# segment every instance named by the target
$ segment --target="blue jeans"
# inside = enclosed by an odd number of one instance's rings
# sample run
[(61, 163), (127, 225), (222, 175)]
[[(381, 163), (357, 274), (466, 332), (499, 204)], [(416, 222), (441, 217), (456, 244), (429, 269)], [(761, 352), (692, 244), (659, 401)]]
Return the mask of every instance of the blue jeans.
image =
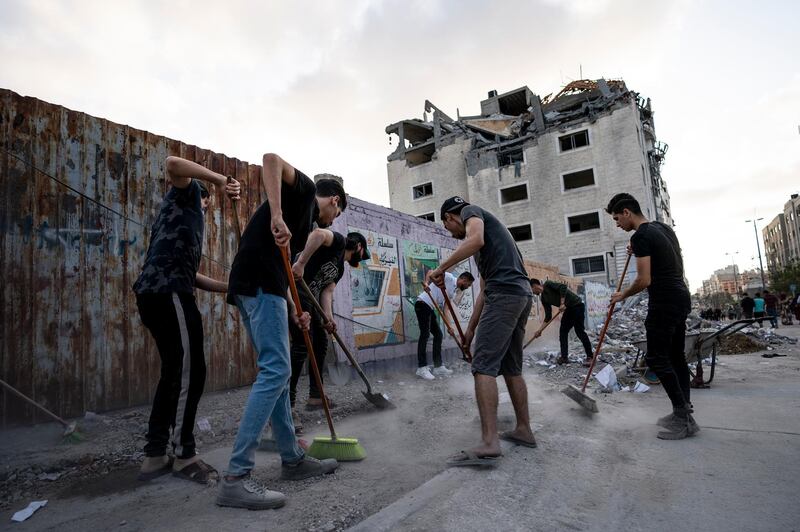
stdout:
[(296, 463), (304, 458), (304, 451), (297, 445), (289, 398), (289, 381), (291, 373), (287, 304), (284, 298), (259, 291), (256, 297), (236, 295), (236, 303), (247, 331), (257, 354), (258, 373), (247, 401), (232, 452), (227, 473), (233, 476), (241, 476), (250, 472), (255, 465), (254, 458), (261, 434), (268, 420), (272, 423), (273, 432), (283, 463)]

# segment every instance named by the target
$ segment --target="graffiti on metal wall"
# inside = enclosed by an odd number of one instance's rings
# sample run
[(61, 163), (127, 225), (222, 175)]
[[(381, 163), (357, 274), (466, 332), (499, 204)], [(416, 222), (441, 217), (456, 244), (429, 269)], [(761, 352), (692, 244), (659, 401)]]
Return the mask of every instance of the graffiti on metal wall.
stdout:
[(361, 348), (401, 343), (404, 341), (399, 269), (399, 255), (397, 247), (397, 241), (394, 237), (359, 228), (352, 227), (348, 230), (361, 232), (365, 237), (372, 255), (369, 261), (361, 263), (361, 267), (350, 271), (355, 341), (357, 347)]
[(419, 335), (419, 325), (414, 308), (418, 295), (423, 292), (423, 283), (427, 272), (439, 266), (439, 248), (434, 245), (405, 240), (401, 240), (401, 245), (403, 260), (403, 311), (405, 318), (405, 333), (407, 338), (416, 339)]

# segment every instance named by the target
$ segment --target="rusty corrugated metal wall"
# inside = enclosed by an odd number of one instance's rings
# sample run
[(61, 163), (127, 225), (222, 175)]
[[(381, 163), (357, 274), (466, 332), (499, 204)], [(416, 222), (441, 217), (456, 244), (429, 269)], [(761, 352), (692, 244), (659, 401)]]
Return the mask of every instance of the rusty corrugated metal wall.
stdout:
[[(173, 154), (201, 163), (220, 173), (233, 176), (242, 183), (243, 195), (239, 208), (243, 224), (260, 202), (258, 181), (260, 167), (203, 149), (0, 89), (0, 248), (2, 281), (0, 285), (0, 375), (8, 382), (61, 416), (79, 416), (85, 411), (102, 411), (149, 402), (157, 381), (160, 365), (154, 343), (140, 321), (131, 286), (138, 275), (148, 246), (149, 230), (164, 193), (164, 159)], [(254, 359), (234, 307), (224, 303), (224, 295), (196, 292), (205, 327), (205, 345), (208, 368), (206, 391), (250, 384), (255, 374)], [(207, 216), (202, 273), (223, 280), (236, 249), (230, 204), (219, 190)], [(44, 420), (43, 416), (6, 392), (0, 394), (2, 425)]]

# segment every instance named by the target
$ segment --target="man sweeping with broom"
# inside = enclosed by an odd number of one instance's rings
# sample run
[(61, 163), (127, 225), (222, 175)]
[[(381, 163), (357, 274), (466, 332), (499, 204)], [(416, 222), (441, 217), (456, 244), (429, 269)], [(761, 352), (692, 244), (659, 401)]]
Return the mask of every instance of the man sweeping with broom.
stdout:
[[(345, 262), (354, 268), (358, 268), (361, 261), (368, 260), (370, 256), (365, 236), (358, 232), (351, 232), (346, 236), (328, 229), (317, 228), (309, 235), (307, 243), (302, 252), (298, 255), (292, 268), (295, 278), (305, 280), (311, 292), (310, 296), (301, 290), (300, 298), (303, 309), (308, 309), (311, 316), (310, 333), (318, 368), (322, 369), (326, 357), (328, 344), (328, 332), (333, 333), (336, 329), (336, 323), (333, 317), (333, 293), (344, 272)], [(290, 386), (290, 400), (294, 414), (297, 384), (308, 355), (301, 329), (290, 322), (292, 368)], [(309, 375), (309, 396), (305, 410), (322, 410), (321, 395), (313, 376)], [(316, 311), (313, 302), (309, 298), (313, 296), (319, 302), (324, 312), (324, 316)], [(296, 431), (300, 432), (299, 420), (294, 415)]]
[[(198, 404), (205, 384), (206, 370), (203, 348), (203, 325), (194, 294), (195, 288), (216, 292), (225, 292), (228, 285), (198, 273), (202, 251), (205, 211), (209, 208), (212, 198), (205, 183), (224, 187), (229, 198), (238, 199), (241, 185), (233, 179), (229, 184), (225, 177), (191, 161), (169, 156), (164, 163), (169, 187), (151, 231), (150, 241), (142, 271), (133, 286), (141, 319), (155, 340), (161, 361), (161, 374), (156, 390), (146, 436), (145, 456), (138, 478), (142, 480), (151, 480), (172, 470), (175, 476), (204, 484), (217, 478), (217, 472), (197, 455), (193, 431)], [(174, 464), (166, 454), (172, 428), (171, 446), (175, 454)]]
[(298, 480), (333, 472), (338, 466), (336, 459), (318, 460), (307, 456), (297, 443), (291, 413), (288, 384), (291, 373), (288, 322), (290, 318), (302, 329), (308, 329), (310, 318), (309, 313), (297, 314), (291, 297), (287, 297), (289, 279), (284, 264), (284, 245), (296, 253), (305, 247), (313, 223), (326, 228), (346, 207), (346, 196), (342, 186), (333, 179), (322, 179), (316, 183), (275, 154), (267, 154), (263, 156), (262, 183), (268, 199), (258, 208), (242, 234), (239, 249), (234, 259), (229, 280), (228, 302), (237, 306), (257, 356), (258, 373), (243, 413), (227, 471), (221, 482), (216, 504), (257, 510), (282, 507), (287, 499), (282, 493), (268, 490), (250, 477), (260, 436), (268, 420), (272, 423), (273, 432), (282, 461), (281, 479)]
[[(536, 442), (530, 425), (526, 384), (522, 376), (522, 355), (525, 330), (532, 303), (532, 293), (521, 254), (507, 228), (494, 216), (482, 208), (469, 204), (459, 196), (455, 196), (442, 203), (440, 215), (445, 227), (454, 237), (463, 241), (439, 267), (428, 272), (426, 278), (444, 289), (444, 272), (475, 254), (481, 278), (481, 289), (465, 335), (465, 343), (467, 347), (475, 340), (472, 364), (476, 395), (481, 423), (481, 444), (470, 450), (463, 451), (448, 460), (447, 466), (495, 466), (501, 454), (500, 438), (528, 447), (536, 447)], [(516, 415), (516, 429), (497, 435), (498, 390), (496, 377), (503, 374)]]
[(611, 306), (647, 288), (649, 297), (648, 313), (645, 323), (647, 342), (646, 362), (658, 377), (672, 404), (673, 412), (659, 419), (656, 423), (666, 429), (657, 434), (658, 439), (679, 440), (695, 434), (700, 430), (692, 416), (693, 408), (690, 402), (690, 374), (684, 354), (686, 318), (690, 310), (690, 295), (684, 280), (683, 260), (680, 246), (674, 231), (668, 226), (659, 222), (650, 222), (643, 214), (637, 200), (629, 194), (621, 193), (612, 198), (605, 210), (612, 216), (618, 227), (627, 232), (636, 231), (631, 238), (630, 250), (636, 258), (637, 270), (636, 280), (626, 289), (611, 295)]

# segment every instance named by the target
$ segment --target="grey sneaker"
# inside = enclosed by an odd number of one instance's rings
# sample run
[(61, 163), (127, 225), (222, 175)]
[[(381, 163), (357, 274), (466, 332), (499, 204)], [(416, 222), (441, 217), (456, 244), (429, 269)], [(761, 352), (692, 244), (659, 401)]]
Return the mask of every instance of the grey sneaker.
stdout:
[(302, 460), (295, 464), (282, 464), (280, 478), (283, 480), (301, 480), (316, 476), (333, 473), (339, 465), (336, 459), (328, 459), (320, 460), (306, 455)]
[(684, 439), (694, 434), (690, 429), (690, 415), (687, 407), (674, 410), (672, 414), (659, 419), (657, 423), (668, 430), (662, 431), (657, 433), (657, 438), (665, 440), (677, 440)]
[(243, 508), (251, 510), (259, 510), (279, 508), (285, 505), (287, 499), (285, 495), (279, 492), (269, 490), (248, 476), (232, 481), (227, 481), (224, 476), (220, 482), (220, 487), (218, 495), (215, 502), (219, 506)]
[(693, 436), (699, 432), (701, 430), (699, 426), (696, 422), (692, 415), (689, 415), (689, 417), (688, 432), (689, 436)]

